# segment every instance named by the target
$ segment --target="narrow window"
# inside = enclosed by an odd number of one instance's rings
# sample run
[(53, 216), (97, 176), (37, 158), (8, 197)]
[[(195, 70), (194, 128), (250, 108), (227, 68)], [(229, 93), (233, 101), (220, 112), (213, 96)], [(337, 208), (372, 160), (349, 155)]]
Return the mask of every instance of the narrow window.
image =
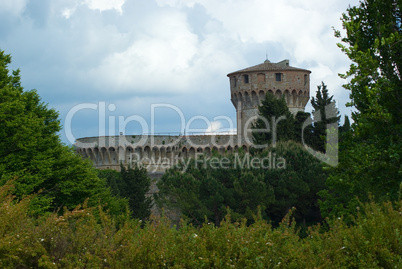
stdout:
[(276, 75), (276, 81), (281, 81), (282, 79), (282, 73), (278, 73), (274, 74)]
[(249, 83), (249, 75), (244, 75), (244, 83), (247, 84)]
[(236, 87), (237, 85), (237, 78), (235, 77), (231, 78), (233, 79), (233, 87)]
[(304, 86), (308, 85), (307, 84), (308, 77), (305, 73), (304, 78)]

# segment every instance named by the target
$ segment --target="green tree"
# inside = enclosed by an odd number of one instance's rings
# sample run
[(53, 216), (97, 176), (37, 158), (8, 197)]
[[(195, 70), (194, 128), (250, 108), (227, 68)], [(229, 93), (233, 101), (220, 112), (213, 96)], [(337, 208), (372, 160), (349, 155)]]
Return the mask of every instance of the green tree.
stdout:
[(35, 90), (24, 91), (20, 82), (20, 71), (16, 70), (9, 74), (8, 66), (11, 62), (11, 56), (0, 50), (0, 186), (12, 179), (15, 186), (14, 193), (18, 198), (41, 191), (32, 202), (32, 209), (34, 213), (40, 214), (46, 211), (53, 211), (65, 207), (72, 209), (84, 202), (86, 198), (91, 198), (89, 204), (94, 205), (103, 200), (111, 205), (119, 207), (119, 202), (114, 200), (104, 188), (104, 183), (96, 176), (96, 172), (89, 160), (84, 160), (74, 153), (73, 149), (62, 144), (57, 134), (61, 127), (57, 112), (53, 109), (49, 109), (42, 101)]
[(243, 167), (241, 164), (247, 155), (242, 151), (236, 158), (235, 155), (220, 155), (216, 154), (210, 158), (198, 159), (199, 160), (190, 159), (179, 165), (167, 170), (158, 183), (159, 193), (155, 196), (157, 203), (160, 207), (177, 208), (195, 224), (200, 225), (203, 223), (206, 217), (208, 221), (219, 225), (227, 213), (228, 207), (231, 210), (232, 220), (236, 221), (245, 218), (252, 219), (252, 215), (256, 214), (259, 206), (263, 209), (273, 202), (273, 192), (271, 188), (265, 184), (262, 174), (251, 171), (247, 166)]
[(253, 155), (242, 153), (235, 155), (216, 155), (210, 158), (195, 160), (188, 160), (185, 165), (169, 169), (158, 184), (159, 192), (156, 199), (159, 206), (163, 206), (177, 208), (195, 224), (202, 224), (205, 216), (209, 221), (219, 225), (226, 213), (230, 207), (232, 220), (236, 221), (242, 218), (252, 219), (260, 207), (265, 218), (269, 218), (274, 224), (278, 224), (292, 207), (297, 207), (295, 218), (305, 224), (320, 221), (320, 213), (317, 198), (317, 193), (324, 188), (326, 174), (322, 169), (322, 164), (299, 144), (292, 141), (280, 141), (273, 147), (269, 147), (264, 150)]
[(148, 219), (151, 213), (150, 211), (152, 207), (152, 198), (149, 193), (151, 182), (150, 178), (148, 176), (146, 169), (137, 166), (125, 168), (122, 164), (119, 172), (112, 170), (98, 170), (98, 176), (106, 181), (107, 186), (110, 188), (113, 195), (126, 199), (133, 218), (144, 220)]
[(276, 224), (280, 222), (282, 218), (292, 207), (297, 208), (294, 216), (297, 221), (304, 225), (308, 224), (317, 223), (321, 218), (318, 202), (318, 192), (325, 188), (325, 181), (327, 174), (323, 169), (323, 164), (311, 154), (306, 151), (302, 145), (293, 141), (277, 143), (276, 147), (271, 147), (266, 150), (264, 154), (271, 154), (277, 163), (282, 158), (286, 164), (283, 169), (268, 169), (264, 171), (265, 183), (269, 185), (274, 191), (274, 202), (265, 211), (269, 219), (273, 220)]
[(351, 131), (351, 126), (349, 118), (346, 114), (345, 116), (344, 123), (339, 129), (339, 133), (340, 131), (341, 136), (343, 136), (350, 133)]
[(147, 174), (146, 169), (135, 166), (134, 168), (130, 167), (126, 168), (121, 164), (121, 178), (123, 187), (120, 191), (121, 196), (127, 198), (129, 205), (133, 217), (141, 219), (148, 219), (150, 215), (150, 210), (152, 206), (152, 197), (147, 195), (150, 189), (151, 181)]
[(353, 122), (352, 129), (353, 133), (342, 145), (343, 150), (340, 154), (340, 164), (328, 179), (327, 184), (330, 190), (321, 192), (323, 200), (321, 206), (323, 214), (327, 216), (338, 216), (342, 214), (357, 214), (358, 199), (363, 202), (368, 201), (371, 193), (376, 201), (390, 200), (394, 201), (400, 199), (400, 191), (402, 179), (401, 163), (402, 149), (402, 143), (400, 138), (402, 134), (401, 100), (402, 84), (400, 72), (402, 64), (401, 14), (402, 2), (387, 0), (360, 1), (358, 6), (348, 8), (342, 19), (343, 26), (346, 31), (346, 37), (341, 37), (340, 31), (336, 31), (335, 35), (341, 39), (343, 43), (337, 44), (352, 62), (346, 74), (340, 77), (351, 79), (344, 87), (350, 91), (351, 101), (349, 105), (354, 107), (358, 110), (352, 114)]
[(276, 143), (277, 141), (281, 141), (294, 140), (296, 135), (294, 134), (295, 128), (294, 117), (290, 112), (284, 98), (279, 99), (271, 94), (266, 94), (266, 96), (262, 103), (258, 108), (259, 117), (254, 124), (252, 128), (253, 141), (256, 147), (264, 145), (268, 145)]
[[(306, 144), (311, 145), (312, 141), (313, 129), (311, 115), (309, 112), (298, 111), (295, 117), (295, 129), (294, 134), (295, 132), (295, 138), (294, 136), (295, 141), (299, 143), (303, 143), (304, 142)], [(306, 121), (307, 121), (311, 122), (311, 124), (306, 126), (303, 130), (303, 125), (304, 125)]]
[(333, 99), (333, 95), (329, 96), (327, 85), (323, 82), (317, 86), (316, 97), (311, 97), (311, 102), (313, 109), (313, 114), (314, 122), (312, 134), (312, 147), (316, 150), (325, 153), (325, 147), (327, 140), (327, 133), (328, 125), (331, 124), (338, 123), (340, 118), (339, 113), (335, 105), (335, 101)]

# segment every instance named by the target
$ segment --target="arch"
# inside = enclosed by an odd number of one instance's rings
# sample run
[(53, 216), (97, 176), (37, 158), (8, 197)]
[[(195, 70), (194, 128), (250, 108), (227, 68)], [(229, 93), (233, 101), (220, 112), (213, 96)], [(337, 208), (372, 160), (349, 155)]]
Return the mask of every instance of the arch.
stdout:
[(268, 90), (267, 93), (267, 94), (271, 94), (274, 95), (273, 91), (272, 90)]
[(96, 158), (95, 160), (93, 152), (91, 148), (88, 148), (87, 151), (87, 153), (92, 162), (96, 163), (94, 162), (96, 162)]
[(238, 145), (235, 145), (234, 150), (236, 153), (238, 151), (239, 147)]
[(83, 158), (88, 158), (88, 155), (85, 148), (80, 149), (82, 148), (78, 148), (76, 149), (77, 153), (81, 154)]
[(260, 105), (265, 98), (265, 94), (266, 95), (264, 91), (262, 90), (260, 90), (258, 94), (258, 98), (259, 102), (258, 104)]
[(172, 152), (173, 154), (172, 149), (172, 147), (168, 146), (166, 149), (166, 158), (171, 159), (172, 159), (173, 155)]
[(279, 90), (276, 90), (275, 95), (277, 98), (281, 98), (282, 97), (282, 93), (281, 90), (277, 89)]
[(304, 100), (303, 96), (302, 91), (299, 91), (297, 98), (298, 99), (297, 102), (297, 106), (300, 107), (301, 107), (303, 103), (303, 98)]
[(293, 90), (291, 94), (291, 104), (294, 106), (296, 106), (297, 98), (297, 94), (296, 90)]
[(214, 152), (218, 152), (218, 149), (215, 145), (212, 149), (213, 154)]
[(251, 94), (251, 99), (252, 105), (253, 107), (258, 106), (259, 102), (259, 99), (256, 92), (254, 91), (252, 91)]
[(226, 150), (227, 150), (228, 153), (233, 153), (233, 149), (231, 145), (228, 145)]
[(237, 105), (238, 99), (237, 95), (235, 92), (232, 97), (232, 100), (235, 105)]
[(244, 95), (245, 103), (245, 107), (251, 107), (251, 103), (252, 105), (251, 101), (250, 96), (248, 92), (245, 92)]
[(102, 147), (100, 151), (100, 155), (102, 164), (107, 164), (108, 162), (108, 156), (107, 149), (104, 147)]
[(304, 99), (303, 106), (304, 106), (308, 103), (309, 99), (309, 96), (308, 91), (304, 91)]
[(151, 156), (157, 161), (160, 157), (160, 151), (158, 147), (156, 146), (155, 145), (152, 149), (152, 154)]
[(236, 104), (236, 108), (242, 108), (244, 106), (243, 97), (241, 92), (238, 93), (238, 97), (237, 101), (238, 103)]
[(110, 164), (118, 164), (118, 158), (116, 150), (114, 147), (110, 147), (108, 151), (109, 158)]
[(248, 152), (248, 149), (246, 145), (242, 145), (242, 147), (241, 147), (243, 151)]
[(208, 147), (207, 146), (204, 150), (205, 154), (207, 157), (211, 156), (211, 149)]
[(126, 163), (125, 155), (125, 151), (123, 147), (124, 146), (119, 146), (117, 150), (118, 160), (119, 162)]
[(98, 147), (95, 147), (93, 151), (94, 155), (95, 163), (97, 164), (101, 164), (101, 159), (99, 149)]
[(142, 147), (136, 147), (133, 151), (133, 153), (131, 157), (131, 161), (135, 161), (140, 162), (143, 157), (143, 154)]
[(143, 153), (144, 157), (145, 158), (149, 158), (147, 159), (151, 158), (151, 150), (149, 146), (145, 146), (144, 149), (144, 155)]
[(186, 158), (188, 157), (188, 151), (186, 147), (183, 147), (182, 150), (183, 156), (181, 157)]
[(159, 150), (160, 150), (160, 156), (161, 158), (165, 158), (166, 156), (166, 149), (163, 145)]
[(224, 146), (220, 146), (222, 147), (219, 147), (219, 153), (223, 155), (224, 153), (225, 155), (226, 150)]
[(125, 150), (125, 159), (127, 163), (130, 163), (131, 161), (132, 156), (131, 156), (134, 151), (135, 150), (131, 147), (133, 146), (127, 146)]
[(195, 150), (192, 146), (189, 150), (189, 155), (187, 155), (191, 158), (195, 158)]
[(257, 81), (260, 83), (264, 83), (265, 81), (265, 74), (263, 73), (258, 73), (257, 76)]
[(291, 100), (290, 95), (290, 94), (289, 90), (286, 89), (284, 93), (285, 100), (288, 106), (290, 103), (290, 98)]

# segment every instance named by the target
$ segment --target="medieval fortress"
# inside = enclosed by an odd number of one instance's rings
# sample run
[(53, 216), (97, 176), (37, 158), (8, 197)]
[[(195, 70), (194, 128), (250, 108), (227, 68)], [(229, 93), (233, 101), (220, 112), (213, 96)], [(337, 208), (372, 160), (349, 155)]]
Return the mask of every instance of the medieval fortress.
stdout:
[(188, 158), (195, 158), (199, 153), (208, 158), (214, 150), (221, 153), (234, 152), (241, 148), (247, 152), (252, 143), (250, 127), (258, 115), (258, 108), (267, 93), (280, 98), (284, 97), (291, 112), (295, 114), (299, 111), (303, 111), (309, 99), (310, 91), (310, 76), (311, 71), (290, 66), (288, 59), (274, 64), (267, 60), (263, 63), (228, 74), (230, 85), (231, 101), (236, 109), (237, 129), (237, 134), (224, 134), (214, 133), (210, 135), (178, 135), (174, 136), (162, 135), (129, 135), (90, 137), (77, 139), (75, 145), (77, 153), (91, 160), (97, 168), (119, 170), (121, 163), (126, 166), (136, 163), (145, 166), (149, 172), (161, 172), (181, 160)]

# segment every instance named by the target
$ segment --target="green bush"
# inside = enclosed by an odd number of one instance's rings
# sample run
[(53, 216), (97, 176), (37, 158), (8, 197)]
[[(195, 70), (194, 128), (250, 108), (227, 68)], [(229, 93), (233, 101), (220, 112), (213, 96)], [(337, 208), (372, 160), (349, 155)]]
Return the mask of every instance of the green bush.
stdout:
[(292, 216), (293, 210), (287, 215), (278, 227), (274, 229), (262, 217), (257, 215), (252, 225), (247, 226), (246, 221), (232, 222), (229, 213), (219, 227), (206, 222), (200, 229), (182, 221), (179, 228), (174, 226), (164, 217), (154, 219), (144, 224), (140, 221), (127, 218), (124, 223), (117, 226), (114, 220), (106, 213), (100, 210), (100, 217), (94, 216), (95, 209), (83, 206), (60, 216), (53, 214), (35, 219), (27, 214), (31, 197), (16, 201), (10, 193), (10, 185), (0, 186), (0, 268), (99, 268), (103, 267), (124, 268), (276, 268), (400, 268), (402, 264), (402, 202), (393, 205), (389, 203), (380, 205), (373, 203), (364, 206), (355, 221), (356, 225), (348, 227), (341, 218), (330, 222), (328, 232), (320, 232), (320, 225), (310, 228), (307, 238), (300, 239)]

